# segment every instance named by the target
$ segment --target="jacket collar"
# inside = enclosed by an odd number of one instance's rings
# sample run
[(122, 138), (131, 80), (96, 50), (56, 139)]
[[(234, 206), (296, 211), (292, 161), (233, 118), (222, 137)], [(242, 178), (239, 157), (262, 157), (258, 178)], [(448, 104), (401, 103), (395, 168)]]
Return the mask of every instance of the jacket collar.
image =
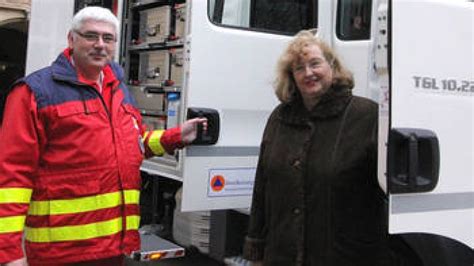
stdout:
[[(52, 75), (54, 79), (68, 82), (76, 84), (82, 83), (78, 80), (78, 76), (75, 68), (71, 62), (71, 50), (67, 47), (57, 58), (51, 65)], [(123, 79), (123, 72), (120, 66), (114, 62), (110, 62), (104, 69), (104, 79), (114, 81)], [(107, 76), (111, 74), (113, 76)]]
[(294, 97), (292, 101), (283, 104), (281, 110), (280, 108), (279, 116), (282, 121), (292, 124), (306, 124), (308, 120), (319, 119), (325, 119), (341, 115), (345, 108), (352, 97), (352, 93), (351, 89), (344, 87), (339, 87), (333, 86), (323, 95), (317, 105), (309, 112), (305, 107), (303, 101), (299, 93)]

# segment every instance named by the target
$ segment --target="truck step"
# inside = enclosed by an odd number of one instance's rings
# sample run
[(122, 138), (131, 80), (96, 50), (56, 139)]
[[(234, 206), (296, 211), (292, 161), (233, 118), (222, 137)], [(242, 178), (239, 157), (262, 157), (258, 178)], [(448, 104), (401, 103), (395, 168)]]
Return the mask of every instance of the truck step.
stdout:
[(154, 234), (144, 232), (140, 232), (141, 247), (141, 251), (136, 251), (132, 253), (131, 258), (136, 261), (148, 261), (164, 259), (173, 258), (183, 257), (185, 254), (185, 250), (184, 248), (173, 243)]

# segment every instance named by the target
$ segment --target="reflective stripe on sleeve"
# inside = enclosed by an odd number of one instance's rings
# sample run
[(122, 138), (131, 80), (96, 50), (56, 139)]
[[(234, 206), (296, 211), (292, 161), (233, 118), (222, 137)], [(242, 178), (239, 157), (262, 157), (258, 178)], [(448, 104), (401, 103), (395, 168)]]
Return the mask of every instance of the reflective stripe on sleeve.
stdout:
[(32, 191), (32, 189), (24, 188), (1, 188), (0, 191), (0, 204), (5, 203), (29, 203), (31, 197)]
[[(110, 193), (74, 199), (42, 201), (32, 201), (29, 210), (29, 215), (52, 215), (71, 214), (92, 211), (119, 206), (122, 203), (121, 192), (117, 192)], [(124, 193), (125, 204), (139, 204), (139, 196), (140, 192), (137, 190), (125, 190)]]
[(165, 151), (160, 141), (161, 137), (164, 132), (164, 130), (153, 130), (155, 131), (151, 132), (151, 136), (149, 137), (148, 146), (150, 149), (154, 154), (155, 155), (160, 156), (164, 154), (166, 152)]
[[(122, 218), (116, 218), (111, 220), (81, 225), (46, 228), (47, 227), (39, 228), (35, 228), (25, 227), (25, 239), (31, 242), (42, 243), (48, 242), (71, 241), (83, 240), (106, 236), (112, 235), (122, 231)], [(126, 230), (137, 230), (140, 217), (136, 215), (126, 216), (127, 225)]]
[(23, 231), (25, 222), (26, 216), (13, 216), (9, 217), (0, 217), (0, 233), (10, 233), (19, 232)]

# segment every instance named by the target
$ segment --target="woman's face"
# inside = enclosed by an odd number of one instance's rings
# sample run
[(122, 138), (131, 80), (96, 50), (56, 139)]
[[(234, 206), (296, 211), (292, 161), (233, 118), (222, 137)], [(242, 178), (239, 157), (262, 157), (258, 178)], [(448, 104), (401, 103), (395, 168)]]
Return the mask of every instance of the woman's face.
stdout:
[(326, 60), (321, 50), (318, 45), (309, 45), (303, 49), (299, 58), (292, 66), (292, 72), (296, 85), (302, 96), (305, 102), (317, 99), (329, 89), (332, 83), (333, 73), (331, 66)]

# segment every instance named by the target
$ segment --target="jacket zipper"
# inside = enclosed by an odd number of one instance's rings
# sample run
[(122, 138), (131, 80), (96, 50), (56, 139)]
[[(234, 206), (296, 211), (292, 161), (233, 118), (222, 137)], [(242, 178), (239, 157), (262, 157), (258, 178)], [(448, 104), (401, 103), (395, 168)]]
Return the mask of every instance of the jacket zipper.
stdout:
[[(115, 133), (110, 112), (110, 111), (107, 107), (107, 106), (103, 97), (94, 87), (80, 83), (69, 81), (72, 83), (79, 86), (84, 87), (89, 90), (92, 90), (92, 92), (98, 95), (107, 114), (108, 119), (112, 134), (113, 143), (115, 143), (116, 142)], [(122, 239), (125, 240), (126, 232), (126, 219), (125, 202), (125, 198), (123, 185), (120, 178), (119, 179), (121, 194), (121, 198), (122, 202), (121, 206), (122, 214), (122, 232), (121, 230)], [(88, 114), (88, 110), (82, 93), (81, 95), (85, 109), (86, 114)], [(114, 93), (117, 89), (118, 85), (111, 89), (111, 96), (112, 98)], [(124, 248), (124, 242), (122, 242), (121, 245), (121, 249), (123, 252)]]

